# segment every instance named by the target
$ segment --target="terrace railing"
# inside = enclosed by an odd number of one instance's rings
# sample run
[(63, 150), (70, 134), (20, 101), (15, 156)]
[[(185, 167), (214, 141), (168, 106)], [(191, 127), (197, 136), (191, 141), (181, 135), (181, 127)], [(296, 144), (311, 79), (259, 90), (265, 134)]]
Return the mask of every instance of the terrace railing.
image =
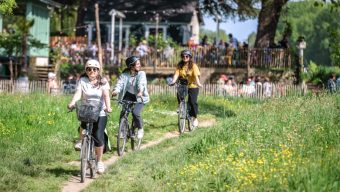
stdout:
[[(271, 83), (266, 85), (257, 85), (253, 87), (246, 85), (237, 85), (229, 87), (225, 85), (215, 84), (204, 84), (200, 91), (200, 95), (209, 96), (219, 96), (240, 97), (261, 99), (268, 98), (276, 97), (297, 96), (301, 96), (307, 94), (307, 87), (303, 85), (288, 85), (279, 83), (277, 84)], [(50, 93), (54, 95), (69, 94), (73, 94), (75, 91), (76, 85), (69, 86), (64, 84), (64, 82), (60, 81), (60, 88), (51, 90), (48, 90), (48, 83), (45, 81), (28, 81), (30, 82), (14, 81), (13, 83), (9, 80), (0, 80), (0, 93)], [(174, 97), (176, 93), (175, 86), (171, 87), (165, 84), (160, 85), (148, 84), (148, 90), (150, 95), (167, 94), (174, 95)]]
[[(291, 60), (291, 55), (289, 49), (273, 48), (274, 49), (266, 48), (262, 49), (256, 48), (249, 48), (245, 49), (241, 48), (237, 50), (228, 48), (204, 47), (199, 46), (191, 49), (195, 63), (197, 63), (199, 67), (214, 68), (277, 68), (286, 69), (292, 67)], [(186, 46), (176, 50), (172, 49), (161, 49), (156, 51), (155, 49), (151, 47), (149, 53), (145, 56), (142, 57), (142, 65), (147, 67), (164, 68), (174, 68), (180, 60), (180, 53), (183, 49), (187, 49)], [(133, 48), (121, 51), (115, 50), (114, 65), (124, 65), (124, 61), (127, 56), (135, 55), (139, 57), (139, 53)], [(71, 63), (83, 63), (88, 59), (94, 56), (90, 50), (84, 50), (82, 53), (70, 51), (69, 56)], [(108, 64), (112, 63), (110, 53), (112, 52), (104, 50), (103, 59), (104, 64), (108, 65)]]
[[(279, 68), (286, 69), (292, 67), (291, 62), (291, 55), (288, 49), (283, 49), (279, 48), (271, 49), (267, 48), (263, 49), (256, 48), (242, 49), (237, 50), (229, 49), (220, 49), (212, 47), (199, 47), (191, 50), (193, 54), (193, 60), (197, 63), (199, 67), (216, 68), (248, 68), (246, 67), (255, 68)], [(142, 57), (142, 64), (145, 66), (160, 68), (174, 68), (180, 60), (180, 53), (183, 49), (175, 50), (169, 52), (164, 50), (156, 51), (152, 51), (147, 55)], [(117, 64), (121, 64), (124, 60), (125, 56), (123, 55), (138, 55), (137, 51), (127, 51), (122, 55), (121, 53), (120, 58), (121, 58)]]

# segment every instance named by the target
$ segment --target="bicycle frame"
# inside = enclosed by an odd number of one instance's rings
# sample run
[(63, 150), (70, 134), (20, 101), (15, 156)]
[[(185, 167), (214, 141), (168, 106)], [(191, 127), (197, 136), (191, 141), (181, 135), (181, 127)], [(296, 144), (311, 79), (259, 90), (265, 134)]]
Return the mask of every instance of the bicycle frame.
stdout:
[(138, 150), (140, 147), (141, 142), (142, 138), (135, 138), (135, 129), (133, 121), (130, 128), (130, 126), (128, 118), (129, 114), (132, 112), (134, 105), (138, 102), (123, 100), (117, 102), (122, 105), (122, 112), (123, 114), (120, 119), (119, 127), (117, 137), (117, 151), (119, 156), (122, 156), (124, 153), (126, 142), (129, 139), (131, 139), (131, 146), (132, 150)]
[(92, 136), (93, 124), (94, 123), (86, 123), (86, 128), (82, 130), (83, 137), (82, 142), (82, 147), (80, 152), (81, 166), (81, 182), (84, 182), (86, 174), (86, 167), (89, 166), (90, 170), (90, 174), (91, 178), (95, 177), (96, 171), (96, 159), (94, 143), (95, 138)]
[(186, 97), (188, 94), (188, 87), (189, 86), (178, 83), (177, 83), (176, 87), (177, 89), (177, 93), (180, 101), (179, 105), (178, 122), (178, 126), (180, 134), (184, 133), (186, 125), (185, 121), (187, 121), (188, 125), (189, 131), (192, 131), (193, 129), (193, 124), (191, 121), (191, 117), (189, 116), (188, 107), (186, 101)]

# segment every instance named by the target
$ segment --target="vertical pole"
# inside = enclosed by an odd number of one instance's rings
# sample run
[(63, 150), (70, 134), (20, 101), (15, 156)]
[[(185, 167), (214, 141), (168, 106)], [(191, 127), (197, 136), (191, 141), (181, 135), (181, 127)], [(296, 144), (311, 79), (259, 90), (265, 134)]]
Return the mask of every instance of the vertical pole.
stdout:
[[(99, 7), (97, 2), (95, 5), (95, 9), (96, 25), (97, 36), (98, 52), (98, 58), (101, 68), (102, 69), (103, 69), (102, 57), (102, 53), (101, 38), (100, 30), (99, 15)], [(101, 74), (103, 70), (101, 70), (100, 69)]]
[(87, 27), (88, 33), (88, 47), (92, 46), (91, 45), (93, 31), (93, 27), (92, 29), (93, 25), (92, 24), (88, 24), (88, 29)]
[(111, 46), (111, 60), (113, 65), (115, 62), (114, 51), (114, 47), (115, 33), (114, 35), (115, 31), (115, 14), (117, 13), (113, 12), (111, 16), (111, 44), (110, 42)]
[(128, 27), (126, 27), (125, 32), (125, 49), (127, 50), (129, 46), (129, 40), (130, 28)]
[(155, 40), (155, 47), (157, 51), (157, 49), (158, 34), (159, 22), (159, 15), (157, 12), (156, 17), (156, 25)]
[(119, 18), (119, 51), (121, 51), (122, 47), (122, 18)]

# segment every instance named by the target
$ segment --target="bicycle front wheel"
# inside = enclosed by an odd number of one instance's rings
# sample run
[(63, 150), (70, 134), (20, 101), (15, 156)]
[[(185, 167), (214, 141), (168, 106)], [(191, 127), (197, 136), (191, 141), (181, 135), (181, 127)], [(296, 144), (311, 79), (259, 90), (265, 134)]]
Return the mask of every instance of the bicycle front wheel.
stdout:
[(117, 138), (117, 151), (119, 156), (121, 156), (123, 155), (125, 150), (127, 137), (128, 123), (127, 119), (123, 118), (120, 121), (120, 123)]
[(89, 162), (90, 170), (90, 177), (93, 178), (96, 176), (97, 167), (96, 162), (97, 162), (96, 159), (95, 148), (94, 144), (94, 140), (92, 138), (91, 141), (89, 143), (90, 155), (89, 153), (90, 159), (89, 158), (90, 164)]
[(87, 137), (85, 136), (82, 140), (81, 152), (80, 153), (81, 169), (81, 183), (83, 183), (85, 181), (86, 173), (88, 163), (87, 159), (88, 161), (89, 145), (89, 141)]
[(178, 116), (178, 123), (179, 133), (181, 134), (185, 131), (186, 121), (186, 106), (185, 101), (181, 101), (180, 104)]

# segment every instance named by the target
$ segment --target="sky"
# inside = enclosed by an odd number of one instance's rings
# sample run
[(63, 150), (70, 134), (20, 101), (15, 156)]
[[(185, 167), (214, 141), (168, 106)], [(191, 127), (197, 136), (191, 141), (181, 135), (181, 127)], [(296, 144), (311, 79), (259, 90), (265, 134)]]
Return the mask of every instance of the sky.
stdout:
[[(253, 20), (249, 20), (242, 22), (229, 20), (226, 22), (221, 22), (220, 25), (220, 29), (225, 31), (227, 34), (232, 33), (234, 37), (236, 37), (240, 42), (247, 41), (248, 36), (253, 32), (256, 32), (257, 28), (257, 19)], [(204, 24), (203, 28), (208, 29), (214, 31), (216, 31), (217, 27), (217, 23), (210, 17), (204, 17), (204, 21), (205, 25)]]

